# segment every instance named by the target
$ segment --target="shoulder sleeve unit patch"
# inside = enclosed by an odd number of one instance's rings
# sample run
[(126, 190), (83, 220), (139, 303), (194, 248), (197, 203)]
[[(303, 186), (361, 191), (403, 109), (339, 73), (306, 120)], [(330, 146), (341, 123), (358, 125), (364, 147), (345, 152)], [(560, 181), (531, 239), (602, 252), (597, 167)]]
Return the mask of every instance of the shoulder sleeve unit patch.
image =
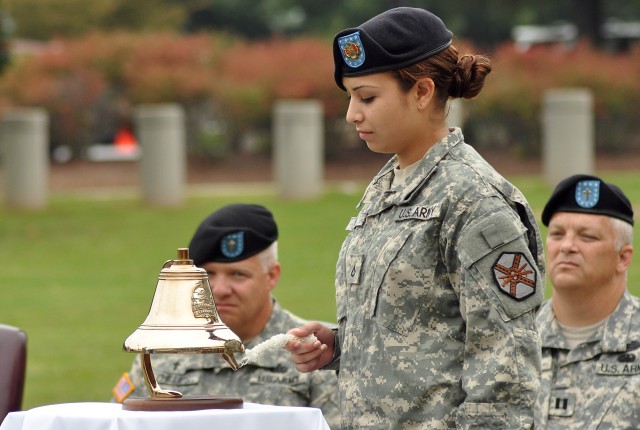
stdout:
[(520, 301), (529, 297), (535, 293), (536, 289), (536, 272), (534, 268), (523, 253), (517, 252), (503, 252), (493, 266), (493, 271), (494, 279), (500, 291), (513, 299)]

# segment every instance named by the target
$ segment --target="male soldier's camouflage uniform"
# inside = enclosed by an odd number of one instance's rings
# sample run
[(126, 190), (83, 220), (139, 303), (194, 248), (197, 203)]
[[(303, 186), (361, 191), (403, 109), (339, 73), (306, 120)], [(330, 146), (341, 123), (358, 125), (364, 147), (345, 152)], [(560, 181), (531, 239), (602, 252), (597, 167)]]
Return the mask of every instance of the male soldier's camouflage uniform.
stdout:
[(542, 384), (536, 408), (536, 429), (578, 429), (582, 430), (611, 429), (620, 430), (640, 428), (640, 300), (626, 291), (616, 309), (610, 316), (605, 324), (585, 343), (570, 350), (556, 323), (550, 302), (546, 302), (541, 309), (537, 318), (542, 340)]
[(449, 135), (430, 149), (415, 170), (402, 184), (391, 186), (396, 159), (392, 158), (370, 184), (359, 206), (362, 211), (346, 227), (350, 232), (343, 245), (337, 266), (336, 292), (339, 327), (337, 341), (339, 357), (327, 368), (339, 369), (340, 401), (343, 429), (509, 429), (528, 429), (533, 423), (533, 408), (539, 387), (540, 367), (540, 341), (535, 326), (535, 311), (543, 299), (544, 270), (542, 245), (534, 217), (523, 195), (503, 178), (470, 147), (464, 143), (460, 129), (453, 129)]
[[(217, 354), (199, 354), (195, 355), (175, 354), (151, 354), (152, 367), (158, 383), (162, 389), (176, 390), (187, 396), (212, 395), (241, 396), (245, 402), (285, 406), (306, 406), (320, 408), (330, 428), (338, 429), (340, 420), (337, 399), (337, 379), (334, 373), (319, 371), (308, 373), (301, 373), (296, 370), (290, 358), (290, 353), (283, 349), (261, 355), (257, 363), (252, 362), (235, 371)], [(260, 335), (245, 344), (245, 348), (249, 349), (277, 334), (285, 333), (292, 328), (300, 326), (305, 321), (283, 309), (274, 299), (274, 307), (270, 320)], [(135, 388), (130, 397), (147, 397), (148, 393), (144, 381), (139, 358), (135, 359), (129, 374)], [(236, 357), (240, 362), (241, 356)]]

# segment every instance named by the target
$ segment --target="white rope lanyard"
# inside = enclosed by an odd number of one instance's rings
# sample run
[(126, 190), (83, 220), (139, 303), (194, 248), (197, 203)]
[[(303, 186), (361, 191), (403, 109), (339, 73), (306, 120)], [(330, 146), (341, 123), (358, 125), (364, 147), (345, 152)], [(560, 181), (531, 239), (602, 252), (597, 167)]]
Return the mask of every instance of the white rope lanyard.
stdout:
[(273, 350), (284, 347), (289, 341), (296, 339), (300, 340), (302, 342), (313, 342), (318, 339), (312, 334), (303, 338), (299, 338), (291, 334), (278, 334), (273, 336), (269, 339), (257, 345), (253, 348), (245, 350), (245, 355), (239, 363), (241, 367), (251, 362), (255, 362), (267, 352)]

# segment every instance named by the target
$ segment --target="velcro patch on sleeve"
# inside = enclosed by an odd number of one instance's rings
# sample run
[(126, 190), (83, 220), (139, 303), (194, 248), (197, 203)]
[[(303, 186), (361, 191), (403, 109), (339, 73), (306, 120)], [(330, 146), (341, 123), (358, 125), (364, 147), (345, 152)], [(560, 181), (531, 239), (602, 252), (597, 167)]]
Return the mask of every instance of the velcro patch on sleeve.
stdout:
[(519, 238), (524, 236), (526, 229), (522, 226), (514, 222), (514, 218), (508, 216), (504, 213), (496, 213), (480, 221), (467, 231), (461, 242), (460, 258), (466, 269), (498, 248)]
[(526, 239), (526, 229), (510, 213), (496, 213), (481, 220), (467, 230), (461, 239), (458, 255), (462, 264), (462, 269), (468, 271), (475, 281), (484, 291), (505, 321), (515, 318), (533, 309), (541, 304), (544, 298), (544, 277), (540, 277), (540, 272), (533, 257), (528, 251)]

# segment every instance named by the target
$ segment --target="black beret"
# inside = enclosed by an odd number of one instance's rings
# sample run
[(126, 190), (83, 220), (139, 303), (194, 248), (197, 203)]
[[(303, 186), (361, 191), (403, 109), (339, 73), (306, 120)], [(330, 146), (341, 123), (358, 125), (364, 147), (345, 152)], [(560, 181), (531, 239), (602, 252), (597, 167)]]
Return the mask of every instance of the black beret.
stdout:
[(555, 212), (573, 212), (605, 215), (617, 218), (633, 225), (633, 209), (629, 200), (618, 186), (606, 182), (595, 176), (580, 174), (569, 177), (560, 182), (555, 189), (543, 210), (541, 218), (544, 225), (548, 226), (550, 219)]
[(346, 29), (336, 34), (333, 44), (334, 65), (335, 67), (334, 76), (336, 83), (341, 89), (345, 90), (342, 80), (342, 76), (357, 76), (399, 69), (416, 63), (446, 49), (452, 42), (452, 34), (445, 26), (441, 19), (424, 9), (407, 7), (398, 7), (384, 12), (363, 23), (359, 27)]
[(263, 206), (252, 204), (233, 204), (221, 208), (211, 214), (200, 223), (189, 244), (190, 257), (196, 266), (209, 262), (232, 262), (246, 259), (269, 247), (278, 237), (278, 229), (272, 214)]

